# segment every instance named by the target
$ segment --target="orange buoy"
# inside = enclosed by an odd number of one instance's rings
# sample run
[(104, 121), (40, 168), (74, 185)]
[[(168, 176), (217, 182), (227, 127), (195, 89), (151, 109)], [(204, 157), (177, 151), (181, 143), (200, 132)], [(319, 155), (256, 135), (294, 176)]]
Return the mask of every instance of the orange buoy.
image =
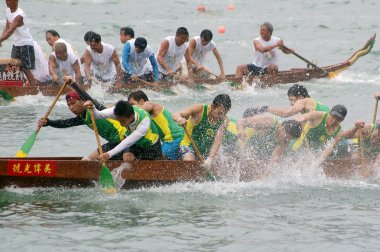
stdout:
[(225, 32), (225, 27), (223, 26), (219, 26), (218, 31), (220, 34), (224, 34)]
[(234, 10), (235, 6), (234, 8), (234, 5), (230, 4), (227, 6), (227, 10), (231, 10), (230, 11)]
[(198, 7), (197, 5), (197, 10), (201, 12), (205, 12), (206, 10), (204, 5), (199, 5)]

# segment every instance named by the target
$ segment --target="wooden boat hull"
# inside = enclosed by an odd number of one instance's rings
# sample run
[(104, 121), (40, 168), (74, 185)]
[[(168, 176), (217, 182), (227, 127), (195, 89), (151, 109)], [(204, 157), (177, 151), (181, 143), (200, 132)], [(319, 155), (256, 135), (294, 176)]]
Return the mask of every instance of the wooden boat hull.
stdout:
[[(44, 157), (34, 158), (10, 158), (0, 158), (0, 189), (7, 186), (30, 187), (94, 187), (99, 175), (101, 168), (101, 164), (96, 161), (83, 161), (78, 158), (48, 158)], [(177, 182), (192, 181), (204, 181), (206, 176), (204, 168), (197, 161), (140, 161), (130, 164), (124, 163), (121, 161), (110, 161), (106, 163), (110, 170), (117, 168), (123, 165), (127, 168), (122, 171), (122, 176), (126, 181), (123, 188), (130, 189), (139, 187), (165, 184)], [(350, 178), (356, 175), (361, 166), (358, 162), (347, 159), (333, 160), (325, 163), (323, 167), (325, 174), (330, 177), (337, 178)], [(257, 179), (256, 169), (261, 165), (257, 163), (251, 165), (239, 168), (240, 181), (251, 181)]]
[[(369, 53), (373, 47), (375, 42), (376, 34), (374, 34), (361, 49), (357, 50), (350, 58), (345, 61), (338, 64), (321, 67), (324, 71), (312, 68), (291, 69), (286, 71), (281, 71), (272, 76), (266, 75), (253, 77), (251, 76), (243, 80), (235, 78), (234, 75), (227, 75), (225, 80), (215, 79), (195, 79), (193, 85), (179, 80), (171, 81), (164, 81), (157, 83), (151, 83), (136, 81), (125, 84), (121, 90), (111, 89), (108, 92), (122, 92), (140, 89), (149, 89), (160, 92), (166, 92), (172, 87), (178, 84), (183, 84), (191, 88), (198, 88), (203, 84), (216, 85), (227, 82), (229, 84), (233, 87), (241, 88), (243, 83), (247, 83), (251, 85), (255, 85), (261, 87), (270, 87), (274, 85), (292, 83), (314, 79), (323, 78), (331, 78), (355, 63), (359, 58)], [(1, 59), (0, 61), (0, 74), (3, 73), (1, 76), (9, 76), (5, 74), (13, 71), (17, 72), (17, 76), (7, 80), (6, 77), (0, 79), (0, 91), (4, 91), (13, 96), (35, 95), (39, 93), (48, 96), (55, 96), (59, 90), (59, 86), (46, 85), (32, 86), (25, 86), (25, 83), (20, 82), (20, 77), (19, 70), (12, 70), (10, 64), (6, 65), (1, 65)], [(70, 88), (66, 88), (65, 92), (69, 92)]]

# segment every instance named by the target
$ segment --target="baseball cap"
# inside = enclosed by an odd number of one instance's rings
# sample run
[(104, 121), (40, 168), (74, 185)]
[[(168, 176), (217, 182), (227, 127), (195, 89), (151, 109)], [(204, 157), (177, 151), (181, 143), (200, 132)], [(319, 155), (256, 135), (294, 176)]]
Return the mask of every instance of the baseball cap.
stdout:
[(335, 105), (331, 110), (330, 114), (336, 117), (340, 120), (343, 121), (345, 118), (347, 114), (347, 110), (345, 106), (338, 104), (340, 105)]

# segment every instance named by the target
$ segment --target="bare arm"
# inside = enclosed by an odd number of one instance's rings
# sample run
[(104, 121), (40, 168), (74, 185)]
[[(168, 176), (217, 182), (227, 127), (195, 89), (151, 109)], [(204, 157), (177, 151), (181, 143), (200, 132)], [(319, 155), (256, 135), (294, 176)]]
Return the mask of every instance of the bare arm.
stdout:
[(279, 46), (280, 46), (284, 43), (282, 42), (284, 41), (280, 40), (274, 45), (270, 46), (265, 46), (261, 45), (261, 43), (259, 41), (255, 40), (253, 42), (255, 50), (260, 52), (263, 53), (268, 52)]
[(92, 57), (89, 51), (86, 48), (84, 55), (83, 54), (84, 62), (84, 69), (86, 77), (88, 82), (91, 83), (92, 77), (91, 78), (91, 73), (90, 69), (92, 61)]
[(9, 24), (8, 20), (5, 27), (5, 28), (0, 38), (0, 43), (6, 40), (12, 35), (15, 30), (16, 29), (24, 24), (23, 21), (23, 17), (21, 16), (16, 16), (13, 21), (12, 24)]
[(58, 82), (58, 76), (56, 72), (56, 60), (54, 55), (52, 53), (49, 57), (49, 71), (52, 77), (52, 80), (56, 82), (57, 80)]
[(303, 111), (305, 108), (305, 101), (301, 100), (298, 100), (294, 105), (288, 108), (282, 108), (268, 107), (268, 109), (267, 111), (278, 116), (284, 117), (288, 117), (299, 113)]
[(220, 126), (217, 132), (212, 146), (210, 150), (209, 158), (212, 160), (215, 158), (219, 150), (222, 143), (226, 128), (227, 128), (229, 121), (228, 117), (227, 119), (226, 117), (223, 122)]
[(242, 118), (237, 121), (237, 125), (238, 135), (240, 139), (244, 139), (245, 138), (244, 129), (247, 127), (251, 127), (257, 129), (269, 129), (273, 126), (274, 122), (274, 118), (270, 116), (260, 115), (256, 116), (255, 116), (247, 118)]
[(78, 85), (82, 84), (82, 80), (80, 68), (79, 61), (77, 60), (73, 63), (72, 67), (75, 73), (75, 78), (76, 82)]
[(220, 70), (220, 75), (219, 77), (221, 78), (225, 78), (224, 67), (222, 59), (216, 47), (215, 49), (214, 47), (213, 52), (213, 53), (217, 60)]
[(114, 62), (117, 74), (117, 78), (116, 83), (121, 82), (122, 78), (122, 70), (121, 65), (116, 49), (114, 49), (112, 56), (112, 61)]
[(169, 43), (166, 39), (161, 43), (159, 51), (157, 55), (157, 60), (160, 65), (169, 73), (173, 73), (172, 72), (167, 65), (164, 59), (164, 57), (166, 54), (169, 48)]
[(316, 126), (320, 123), (322, 119), (325, 114), (325, 112), (317, 111), (313, 111), (308, 113), (303, 114), (299, 114), (294, 116), (293, 119), (299, 122), (305, 122), (309, 121), (311, 125), (311, 127), (315, 127)]
[(192, 65), (194, 65), (198, 66), (199, 65), (198, 62), (195, 61), (192, 56), (195, 48), (196, 47), (196, 43), (195, 39), (191, 39), (189, 43), (189, 45), (186, 52), (187, 52), (187, 54), (189, 58), (188, 67), (190, 71)]
[(197, 117), (198, 117), (197, 115), (201, 113), (203, 109), (203, 105), (201, 104), (195, 104), (181, 111), (173, 113), (172, 115), (172, 119), (178, 123), (178, 124), (183, 126), (186, 124), (187, 120), (190, 116)]

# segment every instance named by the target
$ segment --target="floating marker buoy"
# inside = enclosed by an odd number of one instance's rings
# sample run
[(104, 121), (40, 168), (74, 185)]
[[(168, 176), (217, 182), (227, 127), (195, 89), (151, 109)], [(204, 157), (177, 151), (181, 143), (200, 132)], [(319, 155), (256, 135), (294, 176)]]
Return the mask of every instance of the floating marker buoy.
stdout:
[(220, 34), (224, 34), (225, 32), (225, 27), (223, 26), (219, 26), (218, 31)]
[(235, 7), (231, 4), (230, 4), (227, 6), (227, 10), (231, 10), (230, 11), (234, 10)]
[(197, 10), (201, 12), (205, 12), (206, 10), (204, 5), (199, 5), (198, 7), (197, 5)]

